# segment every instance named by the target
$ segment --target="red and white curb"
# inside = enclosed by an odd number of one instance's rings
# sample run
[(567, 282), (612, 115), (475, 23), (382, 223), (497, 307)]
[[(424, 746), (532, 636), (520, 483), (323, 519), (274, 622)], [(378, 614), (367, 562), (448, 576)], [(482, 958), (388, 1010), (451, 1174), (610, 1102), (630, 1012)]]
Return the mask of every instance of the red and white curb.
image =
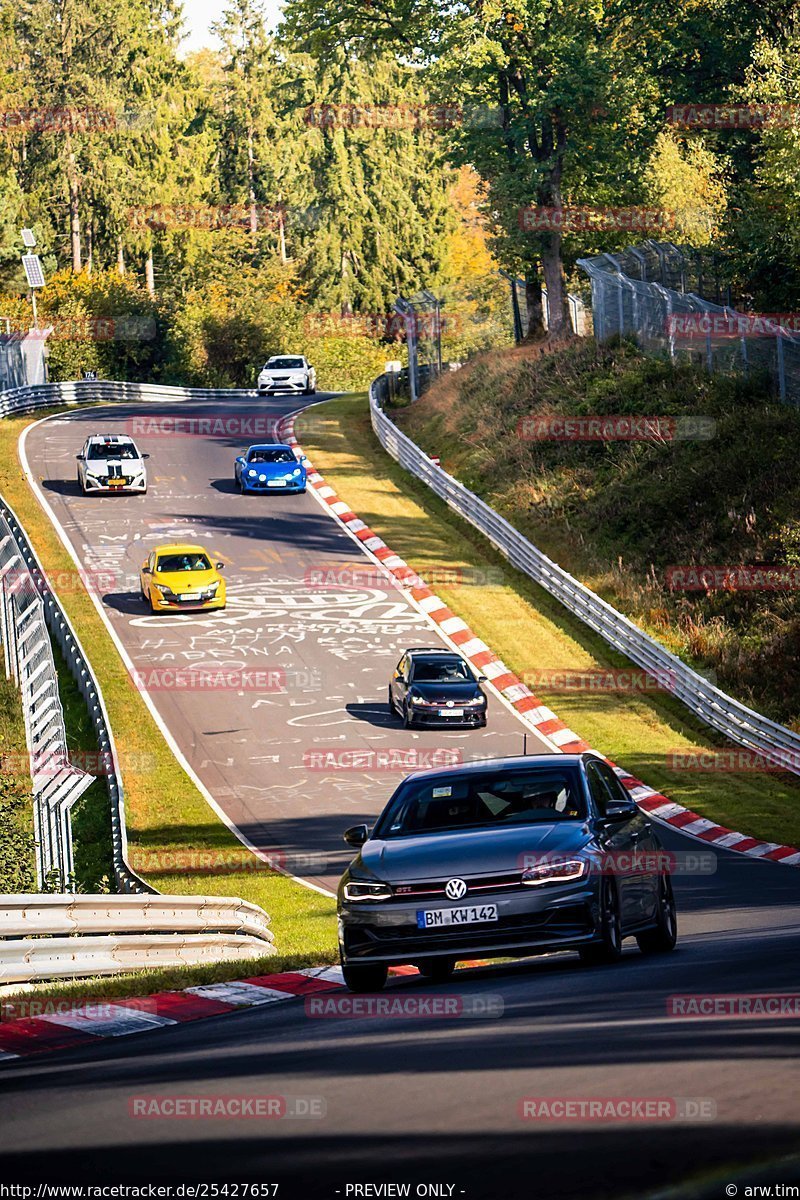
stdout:
[[(116, 1000), (78, 1001), (50, 999), (37, 1000), (35, 991), (7, 1005), (13, 1016), (0, 1021), (0, 1063), (18, 1061), (40, 1054), (100, 1043), (105, 1039), (150, 1032), (158, 1028), (226, 1015), (247, 1008), (265, 1006), (311, 996), (346, 991), (341, 968), (332, 966), (312, 968), (195, 986), (179, 991), (169, 991), (141, 997)], [(415, 966), (390, 967), (390, 981), (420, 974)], [(14, 1006), (20, 1009), (33, 1008), (42, 1015), (13, 1018)], [(483, 959), (463, 962), (462, 967), (482, 967)]]
[[(586, 741), (564, 724), (550, 708), (543, 704), (467, 625), (427, 586), (422, 578), (350, 509), (308, 459), (307, 463), (308, 483), (330, 513), (362, 546), (365, 553), (376, 560), (421, 610), (473, 666), (487, 677), (491, 685), (508, 704), (558, 752), (578, 753), (592, 749)], [(670, 800), (607, 759), (641, 808), (656, 820), (700, 841), (757, 858), (800, 867), (800, 850), (790, 846), (767, 842), (730, 830)], [(286, 419), (281, 435), (288, 444), (301, 448), (294, 431), (295, 414)]]
[(273, 1004), (315, 994), (344, 990), (341, 969), (332, 967), (308, 969), (191, 987), (183, 991), (168, 991), (141, 998), (84, 1002), (48, 999), (36, 1000), (35, 991), (14, 1003), (21, 1009), (29, 1007), (43, 1010), (43, 1014), (0, 1021), (0, 1062), (22, 1059), (38, 1054), (93, 1044), (105, 1039), (152, 1031), (160, 1027), (185, 1023), (226, 1014), (249, 1007)]

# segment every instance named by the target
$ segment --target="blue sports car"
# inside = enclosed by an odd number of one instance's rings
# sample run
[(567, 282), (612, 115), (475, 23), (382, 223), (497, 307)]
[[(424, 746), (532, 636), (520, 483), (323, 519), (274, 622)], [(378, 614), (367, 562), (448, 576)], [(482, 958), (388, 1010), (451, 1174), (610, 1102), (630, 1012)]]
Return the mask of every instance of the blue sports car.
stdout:
[(305, 464), (307, 460), (304, 455), (297, 456), (291, 446), (284, 444), (252, 445), (244, 455), (238, 456), (235, 461), (234, 478), (242, 493), (276, 491), (305, 492), (307, 485)]

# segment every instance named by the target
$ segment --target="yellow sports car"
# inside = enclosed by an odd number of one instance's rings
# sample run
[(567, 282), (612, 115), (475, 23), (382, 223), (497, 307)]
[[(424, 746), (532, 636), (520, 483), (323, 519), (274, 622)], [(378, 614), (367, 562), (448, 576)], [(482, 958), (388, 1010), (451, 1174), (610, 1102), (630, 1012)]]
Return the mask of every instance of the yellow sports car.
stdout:
[(212, 563), (204, 547), (188, 544), (173, 544), (156, 547), (142, 566), (140, 574), (141, 596), (149, 605), (152, 612), (187, 610), (211, 610), (224, 609), (226, 604), (226, 584), (220, 573), (224, 565), (220, 562)]

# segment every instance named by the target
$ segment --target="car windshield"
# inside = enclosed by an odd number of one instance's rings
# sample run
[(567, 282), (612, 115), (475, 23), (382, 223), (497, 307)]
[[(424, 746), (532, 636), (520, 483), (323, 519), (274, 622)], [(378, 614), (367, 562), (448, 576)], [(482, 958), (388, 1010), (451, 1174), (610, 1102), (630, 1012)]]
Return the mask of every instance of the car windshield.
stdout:
[(163, 573), (178, 573), (183, 572), (206, 571), (211, 569), (210, 559), (204, 553), (191, 552), (158, 556), (157, 571)]
[(86, 456), (90, 460), (136, 460), (139, 456), (133, 444), (93, 443), (88, 446)]
[(475, 680), (465, 662), (457, 657), (448, 658), (437, 657), (428, 659), (417, 659), (413, 661), (411, 679), (415, 682), (462, 682)]
[(252, 463), (291, 463), (296, 461), (292, 452), (286, 449), (268, 450), (259, 449), (250, 451), (247, 462)]
[(302, 358), (290, 357), (279, 357), (268, 360), (266, 365), (266, 369), (303, 369), (304, 363)]
[(463, 830), (579, 820), (586, 819), (586, 809), (579, 774), (575, 767), (548, 767), (537, 769), (501, 768), (494, 772), (479, 771), (465, 775), (439, 776), (433, 779), (410, 780), (402, 785), (376, 825), (373, 837), (384, 838), (431, 833), (456, 832)]

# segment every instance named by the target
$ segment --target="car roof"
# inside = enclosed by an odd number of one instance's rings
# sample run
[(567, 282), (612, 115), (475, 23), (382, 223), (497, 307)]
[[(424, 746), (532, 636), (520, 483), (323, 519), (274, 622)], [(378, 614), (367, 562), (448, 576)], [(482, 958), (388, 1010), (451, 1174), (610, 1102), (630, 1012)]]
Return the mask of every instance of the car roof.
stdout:
[(87, 436), (87, 442), (93, 444), (105, 444), (109, 443), (116, 444), (133, 444), (133, 438), (129, 435), (107, 434), (96, 434)]
[(293, 452), (293, 447), (285, 443), (269, 443), (267, 444), (255, 444), (248, 447), (248, 453), (255, 450), (288, 450)]
[(537, 767), (549, 767), (555, 765), (571, 767), (578, 766), (589, 760), (605, 761), (593, 751), (585, 752), (568, 754), (557, 752), (547, 754), (508, 756), (463, 763), (449, 767), (431, 769), (411, 773), (406, 779), (431, 779), (465, 775), (487, 774), (500, 768)]
[(176, 543), (174, 544), (165, 544), (154, 547), (153, 550), (157, 555), (175, 553), (202, 553), (211, 557), (207, 548), (196, 544), (184, 543)]
[(433, 654), (443, 654), (447, 656), (463, 658), (458, 652), (445, 647), (413, 647), (409, 648), (404, 651), (404, 655)]

